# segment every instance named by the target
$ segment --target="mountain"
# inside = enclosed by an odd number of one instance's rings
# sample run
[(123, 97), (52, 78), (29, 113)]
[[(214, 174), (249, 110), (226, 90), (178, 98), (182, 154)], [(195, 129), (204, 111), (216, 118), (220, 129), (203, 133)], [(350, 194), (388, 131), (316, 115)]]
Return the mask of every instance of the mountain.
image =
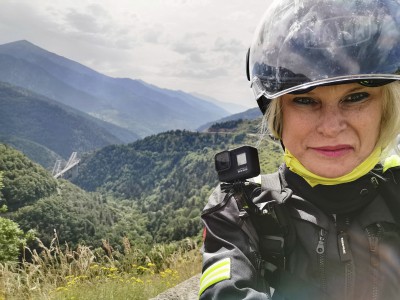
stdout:
[(228, 111), (229, 113), (234, 114), (235, 114), (248, 110), (248, 107), (238, 104), (235, 103), (225, 102), (220, 101), (212, 97), (204, 95), (200, 93), (193, 93), (193, 95), (199, 98), (203, 99), (207, 101), (215, 104)]
[(6, 204), (11, 211), (14, 211), (19, 208), (33, 203), (42, 197), (46, 197), (57, 192), (57, 181), (43, 168), (30, 160), (20, 152), (5, 144), (0, 144), (0, 171), (3, 177), (3, 186), (0, 192), (0, 197), (2, 204)]
[(31, 160), (50, 170), (54, 165), (57, 160), (63, 160), (63, 158), (58, 154), (44, 146), (32, 141), (14, 136), (4, 135), (0, 135), (0, 142), (6, 144), (23, 153)]
[[(34, 227), (45, 244), (50, 244), (55, 229), (61, 244), (66, 242), (70, 245), (84, 244), (95, 248), (101, 246), (101, 239), (106, 239), (114, 246), (120, 244), (122, 238), (126, 237), (135, 245), (150, 245), (155, 242), (168, 242), (194, 236), (198, 236), (202, 228), (200, 214), (211, 192), (218, 182), (214, 166), (214, 155), (221, 151), (234, 148), (244, 144), (254, 145), (258, 139), (257, 134), (258, 120), (246, 121), (240, 120), (232, 128), (232, 122), (226, 123), (229, 133), (221, 132), (202, 133), (177, 130), (153, 135), (129, 144), (110, 145), (82, 157), (77, 172), (68, 179), (77, 185), (63, 179), (55, 180), (46, 170), (31, 161), (21, 153), (6, 145), (0, 145), (0, 171), (3, 175), (4, 188), (0, 191), (0, 199), (7, 204), (10, 210), (8, 216), (15, 220), (25, 231)], [(275, 171), (281, 162), (281, 146), (265, 139), (260, 145), (259, 152), (262, 172)], [(218, 128), (224, 132), (222, 123)]]
[(125, 78), (112, 78), (95, 71), (78, 63), (40, 48), (27, 41), (19, 41), (0, 45), (0, 80), (14, 85), (20, 86), (101, 119), (127, 129), (141, 137), (173, 129), (187, 129), (192, 130), (207, 122), (227, 116), (228, 112), (218, 106), (194, 96), (180, 91), (174, 91), (163, 89), (147, 84), (142, 81)]
[(69, 157), (73, 151), (83, 152), (90, 151), (112, 144), (123, 143), (121, 137), (132, 140), (139, 138), (127, 130), (94, 118), (77, 110), (47, 98), (24, 89), (0, 82), (0, 140), (15, 146), (23, 151), (26, 155), (48, 167), (56, 161), (47, 161), (57, 155), (65, 159)]
[(214, 124), (219, 123), (224, 123), (229, 121), (242, 120), (253, 120), (258, 119), (262, 117), (262, 114), (259, 108), (252, 108), (240, 113), (234, 114), (215, 121), (204, 124), (198, 128), (196, 129), (199, 131), (204, 131), (206, 130)]
[[(131, 241), (135, 241), (135, 245), (151, 244), (152, 238), (146, 229), (146, 217), (131, 203), (127, 205), (96, 193), (88, 193), (65, 180), (56, 180), (44, 169), (30, 160), (20, 152), (4, 144), (0, 144), (0, 171), (3, 176), (3, 187), (0, 192), (0, 205), (6, 204), (10, 212), (1, 215), (12, 219), (17, 222), (25, 232), (34, 228), (40, 240), (46, 245), (50, 245), (55, 233), (57, 233), (60, 244), (76, 247), (78, 243), (90, 245), (94, 248), (99, 247), (103, 238), (108, 240), (114, 245), (119, 244), (127, 231)], [(135, 220), (127, 225), (126, 220)]]
[[(227, 123), (230, 133), (220, 132), (214, 132), (202, 133), (176, 130), (162, 133), (144, 138), (127, 145), (114, 145), (108, 146), (82, 158), (77, 176), (69, 178), (72, 182), (87, 191), (95, 191), (114, 196), (119, 199), (127, 199), (137, 204), (139, 209), (149, 217), (147, 227), (156, 242), (163, 242), (177, 240), (197, 234), (201, 230), (200, 213), (213, 188), (217, 185), (218, 181), (214, 166), (214, 157), (216, 153), (246, 144), (255, 145), (258, 140), (257, 133), (259, 120), (245, 121), (237, 121), (234, 129), (231, 123)], [(265, 139), (258, 150), (261, 161), (261, 167), (264, 172), (270, 172), (275, 171), (281, 162), (281, 146)]]

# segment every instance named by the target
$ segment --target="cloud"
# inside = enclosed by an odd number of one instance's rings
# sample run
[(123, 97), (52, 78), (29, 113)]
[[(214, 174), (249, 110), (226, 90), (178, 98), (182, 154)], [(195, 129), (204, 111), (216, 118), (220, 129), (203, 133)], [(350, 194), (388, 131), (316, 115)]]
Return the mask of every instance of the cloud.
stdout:
[(155, 44), (161, 44), (163, 41), (163, 32), (161, 26), (156, 28), (154, 27), (149, 29), (143, 33), (143, 40), (148, 43)]
[[(267, 4), (265, 0), (237, 0), (223, 1), (201, 0), (101, 0), (97, 1), (66, 0), (1, 0), (0, 21), (0, 44), (18, 39), (26, 39), (45, 49), (79, 62), (98, 71), (114, 77), (127, 77), (141, 79), (162, 87), (200, 92), (209, 91), (215, 94), (210, 95), (223, 100), (224, 93), (219, 86), (223, 86), (231, 98), (241, 99), (247, 88), (243, 89), (235, 81), (244, 78), (244, 57), (254, 29)], [(218, 87), (212, 86), (218, 82)]]
[(243, 49), (245, 49), (245, 47), (243, 43), (239, 40), (234, 38), (226, 39), (227, 38), (218, 37), (215, 41), (214, 46), (214, 50), (224, 52), (229, 52), (233, 54), (237, 54), (243, 52)]
[[(41, 9), (32, 9), (31, 15), (41, 19), (43, 24), (41, 24), (32, 32), (47, 32), (47, 39), (61, 39), (72, 40), (77, 47), (80, 44), (90, 44), (94, 47), (101, 47), (123, 49), (132, 49), (141, 45), (137, 34), (134, 33), (138, 19), (136, 14), (129, 11), (120, 15), (108, 8), (103, 1), (98, 2), (101, 4), (78, 5), (72, 2), (66, 2), (61, 5), (58, 3), (51, 3), (41, 6)], [(30, 24), (24, 23), (27, 28)], [(26, 7), (22, 12), (27, 10)], [(46, 2), (49, 0), (41, 0)]]
[(42, 18), (33, 5), (29, 4), (20, 3), (12, 1), (6, 1), (1, 3), (0, 16), (0, 24), (5, 27), (7, 27), (9, 31), (2, 32), (0, 36), (5, 34), (22, 32), (26, 30), (31, 30), (25, 33), (35, 33), (42, 28), (45, 28), (50, 25), (47, 20), (47, 18)]
[(190, 53), (189, 58), (189, 60), (193, 63), (199, 64), (203, 64), (206, 63), (207, 60), (204, 57), (204, 56), (199, 53), (195, 52), (194, 53)]
[(194, 79), (201, 80), (205, 79), (209, 80), (229, 75), (228, 74), (227, 69), (222, 67), (216, 67), (212, 68), (203, 69), (197, 68), (188, 68), (172, 69), (168, 69), (170, 70), (167, 74), (170, 76), (178, 78)]
[(97, 10), (102, 12), (102, 15), (94, 14), (90, 12), (85, 13), (79, 12), (74, 9), (69, 10), (64, 17), (67, 25), (81, 33), (98, 34), (102, 34), (106, 33), (108, 28), (102, 19), (104, 18), (108, 19), (106, 14), (97, 6)]
[(189, 54), (194, 52), (197, 53), (204, 53), (209, 45), (208, 42), (206, 38), (207, 37), (206, 33), (202, 32), (196, 32), (194, 33), (187, 33), (173, 44), (172, 47), (173, 50), (181, 54)]

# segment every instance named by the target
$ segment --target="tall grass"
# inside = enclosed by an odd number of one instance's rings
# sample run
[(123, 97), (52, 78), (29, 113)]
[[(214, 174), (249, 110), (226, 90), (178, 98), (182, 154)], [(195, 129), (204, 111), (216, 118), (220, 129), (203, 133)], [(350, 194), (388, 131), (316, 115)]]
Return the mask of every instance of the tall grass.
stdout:
[(98, 300), (105, 299), (148, 299), (186, 279), (200, 272), (201, 260), (197, 242), (191, 239), (187, 239), (179, 243), (156, 245), (147, 251), (133, 247), (127, 239), (123, 239), (123, 253), (113, 251), (110, 245), (103, 239), (103, 248), (94, 250), (87, 246), (78, 246), (74, 251), (67, 246), (60, 247), (56, 236), (48, 247), (39, 242), (39, 250), (27, 250), (32, 258), (29, 262), (25, 260), (21, 263), (6, 263), (0, 264), (0, 300), (29, 299), (51, 300), (56, 299), (94, 299)]

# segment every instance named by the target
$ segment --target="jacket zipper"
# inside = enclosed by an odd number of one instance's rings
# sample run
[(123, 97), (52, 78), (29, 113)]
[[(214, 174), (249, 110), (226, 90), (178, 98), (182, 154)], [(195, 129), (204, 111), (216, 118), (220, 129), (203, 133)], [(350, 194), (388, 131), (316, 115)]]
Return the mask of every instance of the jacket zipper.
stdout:
[(345, 295), (346, 299), (350, 300), (353, 299), (354, 287), (354, 265), (352, 261), (350, 261), (345, 264), (345, 268), (346, 290)]
[(369, 226), (365, 229), (367, 233), (370, 249), (371, 258), (372, 274), (372, 296), (371, 300), (376, 300), (378, 299), (379, 291), (378, 285), (379, 281), (379, 255), (378, 250), (379, 242), (383, 229), (382, 224), (378, 223), (374, 225), (377, 229), (376, 232), (375, 232), (371, 230), (371, 226)]
[(326, 234), (327, 232), (323, 229), (321, 228), (319, 232), (319, 240), (317, 246), (316, 251), (318, 255), (319, 270), (321, 283), (321, 287), (324, 293), (325, 292), (327, 291), (326, 273), (325, 260), (325, 254)]
[(344, 230), (350, 225), (350, 221), (349, 217), (345, 217), (344, 229), (343, 227), (338, 230), (340, 230), (338, 236), (337, 235), (340, 260), (344, 263), (345, 273), (345, 292), (344, 290), (345, 295), (344, 300), (350, 300), (354, 298), (354, 263), (351, 251), (349, 244), (349, 238), (347, 232)]

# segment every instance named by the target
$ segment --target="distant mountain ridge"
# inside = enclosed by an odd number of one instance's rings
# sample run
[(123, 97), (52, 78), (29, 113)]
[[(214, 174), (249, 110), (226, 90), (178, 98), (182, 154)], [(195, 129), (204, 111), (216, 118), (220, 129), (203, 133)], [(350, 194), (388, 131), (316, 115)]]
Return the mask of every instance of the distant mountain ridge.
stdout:
[(215, 121), (204, 124), (198, 128), (197, 127), (197, 131), (204, 131), (208, 129), (211, 126), (216, 123), (222, 123), (230, 121), (242, 119), (243, 120), (250, 120), (261, 119), (262, 115), (262, 114), (259, 108), (252, 108), (243, 112), (231, 115)]
[(12, 145), (21, 150), (34, 161), (38, 162), (47, 167), (56, 161), (48, 162), (43, 156), (45, 152), (39, 145), (48, 149), (48, 157), (56, 158), (55, 154), (67, 159), (73, 151), (83, 152), (90, 151), (112, 144), (122, 144), (124, 139), (134, 140), (139, 138), (127, 130), (94, 118), (75, 109), (21, 88), (18, 88), (7, 83), (0, 82), (0, 140)]
[(200, 98), (218, 105), (219, 106), (223, 108), (232, 114), (236, 114), (242, 112), (243, 112), (249, 109), (248, 107), (239, 104), (233, 103), (223, 102), (216, 99), (212, 97), (207, 96), (200, 93), (193, 93), (193, 95)]
[(184, 129), (193, 130), (205, 123), (227, 116), (228, 112), (220, 107), (193, 95), (179, 91), (175, 91), (159, 88), (141, 81), (124, 78), (113, 78), (102, 74), (71, 60), (45, 50), (27, 41), (18, 41), (0, 45), (0, 80), (18, 86), (25, 88), (106, 121), (127, 129), (141, 137), (173, 129)]

